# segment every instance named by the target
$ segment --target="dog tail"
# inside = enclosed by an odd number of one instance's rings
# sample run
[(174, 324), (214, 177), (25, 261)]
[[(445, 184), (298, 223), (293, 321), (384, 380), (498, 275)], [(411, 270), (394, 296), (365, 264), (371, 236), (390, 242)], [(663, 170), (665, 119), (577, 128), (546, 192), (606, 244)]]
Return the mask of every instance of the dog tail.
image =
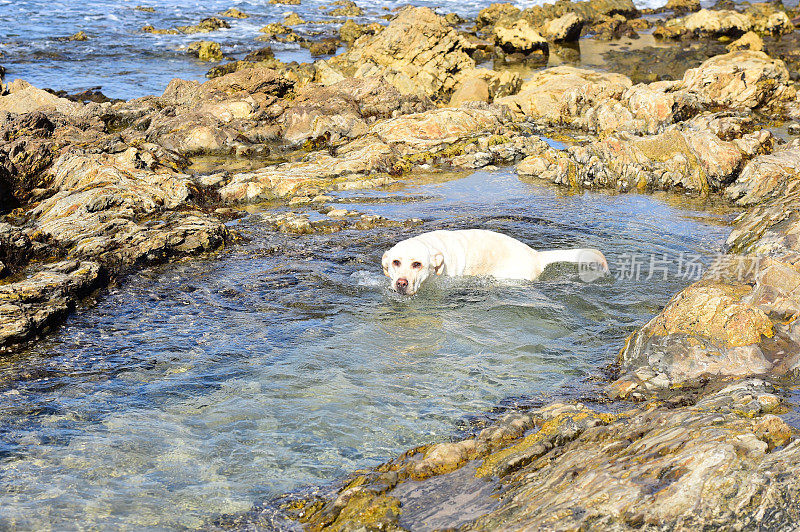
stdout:
[(603, 253), (598, 250), (589, 248), (583, 248), (579, 249), (540, 251), (538, 256), (542, 270), (549, 264), (560, 262), (564, 262), (577, 263), (581, 269), (586, 268), (596, 272), (608, 273), (608, 263)]

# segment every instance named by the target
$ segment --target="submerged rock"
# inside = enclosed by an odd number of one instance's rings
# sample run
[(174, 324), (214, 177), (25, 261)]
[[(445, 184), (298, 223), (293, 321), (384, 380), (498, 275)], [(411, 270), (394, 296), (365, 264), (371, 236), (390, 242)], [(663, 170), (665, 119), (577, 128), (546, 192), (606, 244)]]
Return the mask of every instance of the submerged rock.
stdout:
[(85, 41), (89, 40), (89, 38), (84, 31), (80, 31), (68, 37), (66, 40), (71, 41)]
[(470, 482), (470, 474), (443, 477), (475, 460), (479, 465), (474, 475), (490, 480), (496, 487), (477, 497), (495, 497), (496, 504), (487, 506), (480, 517), (456, 522), (452, 499), (434, 500), (423, 515), (454, 515), (453, 522), (439, 521), (436, 526), (458, 525), (460, 530), (517, 529), (560, 529), (603, 528), (625, 530), (637, 528), (724, 523), (747, 528), (763, 524), (763, 514), (770, 515), (769, 524), (778, 527), (790, 526), (798, 516), (791, 502), (800, 488), (796, 475), (782, 474), (800, 464), (800, 448), (796, 444), (795, 431), (778, 416), (787, 409), (776, 390), (761, 380), (749, 380), (710, 390), (698, 400), (686, 395), (669, 404), (655, 402), (617, 414), (600, 413), (582, 405), (555, 404), (525, 413), (511, 413), (475, 437), (457, 442), (418, 447), (379, 467), (351, 476), (333, 496), (289, 500), (281, 506), (286, 515), (317, 531), (377, 527), (389, 529), (422, 527), (410, 516), (404, 519), (404, 502), (424, 504), (425, 498), (410, 498), (411, 494), (437, 479), (437, 484)]
[(651, 83), (657, 81), (680, 80), (688, 69), (698, 67), (709, 58), (727, 52), (723, 44), (716, 42), (710, 42), (699, 46), (687, 46), (663, 47), (647, 46), (632, 53), (627, 50), (609, 50), (603, 53), (603, 58), (610, 71), (626, 75), (635, 83)]

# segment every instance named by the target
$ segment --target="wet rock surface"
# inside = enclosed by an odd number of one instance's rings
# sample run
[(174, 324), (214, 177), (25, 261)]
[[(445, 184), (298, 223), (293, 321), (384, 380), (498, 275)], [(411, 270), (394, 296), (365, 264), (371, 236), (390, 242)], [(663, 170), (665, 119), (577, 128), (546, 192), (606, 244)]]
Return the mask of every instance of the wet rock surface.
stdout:
[[(373, 470), (354, 473), (333, 495), (283, 501), (281, 511), (310, 530), (413, 529), (424, 521), (442, 528), (455, 525), (464, 530), (509, 529), (571, 529), (584, 527), (621, 530), (655, 528), (674, 523), (702, 526), (709, 523), (746, 527), (765, 525), (790, 528), (797, 516), (791, 501), (799, 488), (794, 474), (784, 474), (797, 464), (796, 431), (780, 417), (789, 407), (777, 389), (763, 380), (750, 379), (674, 396), (667, 401), (653, 400), (638, 407), (612, 413), (582, 404), (555, 403), (540, 409), (508, 414), (470, 439), (419, 447)], [(443, 490), (480, 515), (464, 521), (452, 511), (453, 498), (427, 497), (424, 515), (420, 515), (419, 501), (431, 489)], [(274, 522), (274, 509), (255, 511), (239, 523), (256, 526)], [(467, 485), (483, 504), (464, 504), (458, 487)], [(405, 507), (412, 507), (416, 521), (403, 516)], [(744, 504), (728, 504), (731, 498)]]
[[(796, 524), (800, 456), (796, 430), (782, 417), (794, 409), (781, 386), (795, 383), (800, 363), (800, 179), (800, 143), (785, 142), (764, 125), (800, 119), (795, 26), (782, 7), (757, 3), (745, 9), (701, 9), (698, 2), (675, 1), (655, 35), (691, 45), (646, 48), (630, 62), (623, 53), (606, 50), (609, 73), (561, 65), (522, 76), (515, 70), (490, 69), (476, 63), (490, 58), (511, 62), (532, 55), (540, 59), (582, 36), (599, 40), (633, 36), (650, 24), (628, 0), (595, 0), (522, 9), (499, 3), (482, 10), (467, 33), (461, 20), (414, 6), (396, 11), (386, 27), (346, 21), (335, 31), (348, 48), (336, 56), (310, 64), (282, 64), (268, 47), (210, 71), (208, 82), (173, 80), (161, 95), (123, 102), (64, 97), (17, 80), (0, 92), (0, 304), (0, 349), (12, 351), (54, 328), (89, 295), (145, 265), (213, 252), (236, 238), (224, 223), (244, 204), (275, 200), (281, 207), (258, 214), (260, 222), (281, 233), (302, 234), (358, 229), (415, 227), (420, 220), (392, 220), (358, 212), (331, 201), (328, 191), (381, 187), (421, 170), (468, 169), (514, 164), (521, 179), (547, 181), (573, 189), (592, 188), (626, 192), (665, 190), (702, 197), (718, 196), (740, 210), (723, 254), (701, 280), (684, 289), (622, 345), (601, 398), (590, 404), (556, 404), (507, 414), (495, 424), (458, 441), (422, 445), (371, 471), (360, 471), (327, 493), (298, 497), (218, 523), (221, 528), (269, 528), (278, 514), (311, 530), (414, 529), (424, 526), (470, 529), (532, 529), (789, 528)], [(261, 29), (265, 39), (290, 43), (306, 40), (290, 27), (305, 22), (292, 12), (284, 21)], [(144, 32), (194, 34), (231, 26), (215, 16), (190, 26)], [(194, 158), (223, 157), (227, 169), (198, 175), (190, 170)], [(221, 60), (220, 46), (202, 40), (192, 49), (200, 59)], [(349, 1), (329, 6), (333, 16), (361, 17), (362, 9)], [(336, 53), (339, 39), (308, 44), (315, 56)], [(436, 493), (457, 489), (462, 511), (453, 512), (451, 500)], [(681, 66), (649, 67), (648, 58), (679, 60)], [(562, 146), (539, 137), (542, 132), (567, 140)], [(233, 8), (219, 16), (235, 19), (247, 16)]]

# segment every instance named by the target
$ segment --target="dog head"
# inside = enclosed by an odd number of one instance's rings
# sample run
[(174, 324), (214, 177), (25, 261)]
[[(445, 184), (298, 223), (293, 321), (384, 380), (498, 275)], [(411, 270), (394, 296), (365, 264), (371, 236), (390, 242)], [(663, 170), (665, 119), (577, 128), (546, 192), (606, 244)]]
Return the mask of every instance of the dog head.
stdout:
[(399, 243), (389, 250), (385, 252), (382, 259), (383, 271), (391, 280), (393, 290), (405, 295), (413, 295), (418, 291), (421, 285), (432, 273), (441, 274), (443, 270), (444, 262), (442, 253), (432, 249), (418, 240), (409, 239)]

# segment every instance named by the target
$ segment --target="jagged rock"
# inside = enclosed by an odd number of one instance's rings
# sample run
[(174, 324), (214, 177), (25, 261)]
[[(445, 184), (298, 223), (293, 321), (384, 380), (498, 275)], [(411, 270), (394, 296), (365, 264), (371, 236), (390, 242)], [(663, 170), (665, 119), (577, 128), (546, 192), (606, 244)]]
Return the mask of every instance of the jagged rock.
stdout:
[(568, 42), (577, 41), (580, 35), (583, 25), (583, 21), (576, 13), (568, 13), (560, 17), (549, 21), (540, 27), (540, 34), (549, 41), (554, 42)]
[(725, 191), (725, 196), (739, 205), (750, 206), (761, 202), (768, 198), (784, 196), (798, 186), (800, 174), (800, 150), (796, 146), (791, 148), (778, 150), (770, 154), (761, 155), (752, 160), (743, 170), (734, 183), (727, 187)]
[(482, 9), (479, 13), (476, 19), (476, 27), (480, 29), (486, 26), (493, 26), (500, 20), (504, 18), (514, 18), (520, 14), (520, 9), (509, 3), (492, 3), (489, 7)]
[(567, 126), (599, 132), (627, 131), (637, 133), (657, 133), (677, 119), (685, 120), (695, 115), (703, 109), (723, 106), (735, 109), (760, 108), (783, 115), (792, 113), (796, 98), (796, 91), (789, 83), (788, 71), (782, 61), (771, 59), (761, 52), (737, 51), (711, 58), (696, 68), (687, 70), (681, 82), (663, 82), (631, 87), (631, 82), (627, 77), (617, 74), (606, 74), (564, 66), (546, 69), (536, 73), (524, 84), (518, 94), (496, 100), (500, 104), (506, 105), (516, 116), (523, 116), (553, 126)]
[(246, 153), (255, 145), (263, 144), (265, 138), (274, 138), (277, 126), (262, 124), (261, 119), (277, 118), (284, 110), (280, 98), (293, 88), (294, 83), (273, 70), (262, 68), (249, 68), (212, 79), (202, 84), (194, 81), (172, 80), (159, 100), (164, 109), (150, 115), (144, 127), (144, 135), (146, 139), (183, 155), (199, 153)]
[(80, 31), (68, 37), (66, 40), (71, 41), (85, 41), (90, 40), (84, 31)]
[(283, 135), (288, 142), (297, 143), (312, 139), (325, 138), (334, 141), (348, 137), (352, 138), (368, 133), (369, 125), (377, 119), (391, 117), (394, 113), (404, 114), (423, 111), (433, 105), (429, 100), (402, 95), (393, 87), (379, 78), (348, 79), (326, 87), (310, 86), (299, 92), (279, 120), (282, 125)]
[(444, 17), (448, 24), (452, 26), (456, 26), (465, 22), (465, 20), (456, 13), (447, 13)]
[(197, 25), (181, 26), (176, 28), (179, 32), (187, 34), (202, 33), (206, 33), (222, 29), (230, 29), (230, 23), (216, 17), (209, 17), (201, 20)]
[(146, 25), (140, 28), (143, 33), (156, 34), (165, 34), (176, 35), (180, 33), (177, 29), (173, 28), (166, 29), (156, 28), (151, 25)]
[(67, 115), (74, 115), (78, 113), (82, 106), (77, 103), (56, 96), (46, 91), (37, 88), (22, 80), (15, 80), (7, 85), (7, 94), (0, 97), (0, 111), (4, 111), (19, 114), (29, 113), (37, 111), (55, 111)]
[(522, 86), (518, 94), (498, 99), (497, 103), (505, 105), (515, 114), (533, 119), (542, 119), (554, 125), (569, 120), (574, 113), (564, 110), (571, 104), (580, 105), (582, 110), (606, 98), (618, 98), (633, 84), (627, 77), (617, 74), (608, 74), (565, 66), (559, 66), (536, 72)]
[(52, 113), (48, 115), (41, 111), (19, 115), (9, 115), (10, 119), (0, 127), (0, 190), (3, 194), (0, 207), (6, 211), (40, 199), (48, 194), (49, 179), (45, 172), (63, 149), (71, 145), (78, 145), (89, 150), (114, 150), (119, 142), (119, 138), (109, 137), (102, 122), (96, 118), (92, 120)]
[(701, 10), (701, 5), (699, 0), (668, 0), (664, 8), (664, 9), (673, 11), (678, 14), (689, 12), (695, 12)]
[[(355, 186), (390, 182), (382, 176), (376, 181), (366, 181), (368, 175), (386, 171), (393, 171), (404, 166), (404, 158), (423, 157), (426, 161), (457, 142), (494, 133), (502, 126), (502, 112), (497, 109), (462, 108), (456, 109), (437, 109), (376, 122), (365, 134), (339, 147), (334, 157), (327, 151), (312, 152), (301, 162), (290, 162), (247, 173), (237, 174), (219, 191), (223, 200), (229, 202), (253, 202), (291, 195), (318, 193), (349, 181)], [(450, 150), (447, 156), (452, 158), (460, 152)]]
[(89, 258), (110, 266), (117, 270), (142, 262), (146, 263), (164, 260), (172, 256), (213, 250), (224, 242), (228, 231), (220, 221), (199, 213), (180, 212), (155, 223), (146, 221), (157, 214), (185, 206), (197, 192), (188, 178), (169, 173), (156, 173), (136, 167), (138, 151), (134, 147), (117, 157), (62, 155), (53, 165), (51, 170), (55, 194), (38, 205), (32, 212), (37, 229), (59, 246), (68, 249), (70, 258)]
[(766, 201), (750, 208), (743, 216), (738, 219), (735, 227), (729, 236), (726, 242), (730, 253), (734, 253), (780, 257), (796, 255), (800, 249), (800, 242), (797, 237), (800, 232), (800, 211), (798, 207), (800, 200), (800, 194), (795, 186), (788, 186), (783, 195), (773, 196)]
[(464, 146), (463, 154), (450, 158), (449, 165), (455, 168), (472, 169), (482, 168), (491, 165), (508, 165), (533, 155), (545, 152), (550, 148), (546, 142), (535, 136), (515, 136), (491, 135), (493, 136), (480, 138)]
[(360, 25), (356, 23), (353, 20), (349, 19), (339, 28), (339, 35), (342, 41), (346, 43), (351, 44), (363, 35), (375, 35), (384, 29), (380, 24), (374, 23)]
[(319, 193), (336, 186), (343, 181), (353, 181), (357, 186), (360, 181), (365, 187), (388, 183), (392, 181), (389, 177), (366, 179), (366, 174), (384, 167), (389, 167), (395, 157), (390, 147), (374, 138), (363, 138), (355, 141), (339, 152), (335, 158), (327, 153), (316, 152), (309, 155), (306, 161), (294, 163), (286, 163), (268, 167), (261, 170), (234, 175), (229, 183), (219, 190), (222, 200), (230, 203), (239, 202), (256, 202), (291, 195)]
[(703, 9), (682, 19), (670, 21), (655, 33), (660, 38), (681, 38), (687, 36), (713, 37), (726, 36), (737, 37), (749, 31), (771, 35), (780, 35), (793, 32), (794, 26), (786, 13), (770, 4), (758, 4), (751, 6), (744, 14), (733, 10), (715, 10)]
[(748, 4), (745, 14), (749, 16), (753, 22), (753, 30), (759, 33), (769, 35), (781, 35), (794, 32), (794, 26), (782, 5), (765, 2)]
[(55, 325), (74, 309), (77, 301), (101, 285), (103, 272), (99, 264), (89, 261), (75, 261), (71, 260), (45, 265), (24, 280), (0, 286), (0, 349), (7, 350), (11, 347), (29, 340), (38, 334)]
[(330, 4), (332, 6), (339, 6), (328, 12), (328, 15), (334, 17), (340, 17), (363, 16), (363, 10), (351, 0), (338, 0)]
[(4, 276), (18, 272), (22, 267), (26, 265), (33, 252), (33, 247), (29, 236), (19, 228), (7, 223), (0, 223), (0, 262), (3, 266), (0, 269), (0, 276)]
[(741, 37), (727, 46), (728, 51), (749, 50), (763, 52), (767, 51), (766, 50), (763, 40), (755, 33), (750, 30)]
[(282, 23), (285, 27), (304, 24), (307, 22), (300, 17), (297, 13), (291, 12), (283, 19)]
[(197, 41), (189, 44), (188, 49), (189, 53), (195, 56), (202, 61), (219, 61), (224, 58), (219, 43), (211, 41)]
[(309, 47), (309, 51), (312, 56), (332, 55), (336, 53), (340, 42), (336, 39), (324, 39), (324, 40), (312, 43)]
[(548, 55), (549, 51), (547, 40), (534, 30), (528, 22), (524, 20), (518, 20), (509, 27), (500, 26), (496, 26), (494, 30), (495, 41), (507, 54), (520, 53), (526, 55), (536, 52)]
[(749, 16), (730, 10), (715, 10), (703, 9), (688, 16), (683, 21), (683, 25), (690, 31), (703, 35), (713, 35), (718, 36), (722, 35), (735, 36), (742, 35), (753, 28), (753, 23)]
[(773, 323), (764, 312), (743, 298), (751, 292), (751, 286), (702, 281), (692, 285), (673, 298), (662, 312), (628, 339), (618, 359), (624, 372), (643, 366), (666, 375), (671, 384), (698, 378), (707, 375), (754, 375), (766, 373), (772, 366), (758, 345), (764, 337), (774, 336)]
[(585, 18), (597, 18), (598, 15), (603, 16), (623, 15), (626, 19), (637, 17), (639, 13), (632, 0), (591, 0), (585, 3), (579, 1), (578, 5), (583, 4), (583, 11), (590, 11)]
[(380, 75), (404, 94), (425, 95), (434, 98), (447, 98), (457, 83), (456, 76), (462, 70), (474, 68), (475, 64), (466, 52), (468, 44), (445, 20), (427, 8), (406, 7), (402, 9), (386, 28), (376, 35), (359, 39), (348, 52), (317, 65), (318, 71), (331, 70), (338, 72), (340, 77), (325, 75), (329, 79), (337, 81), (346, 77), (360, 78)]
[(771, 146), (772, 136), (764, 130), (731, 141), (724, 141), (709, 129), (679, 128), (674, 126), (657, 135), (640, 137), (625, 133), (619, 133), (583, 146), (573, 146), (563, 151), (551, 150), (525, 159), (516, 167), (519, 175), (537, 177), (568, 186), (609, 187), (624, 191), (635, 190), (667, 189), (675, 187), (704, 194), (711, 190), (719, 190), (734, 179), (747, 160), (762, 152), (766, 146)]
[(256, 40), (265, 41), (269, 41), (274, 40), (279, 42), (288, 43), (302, 42), (306, 40), (296, 33), (290, 28), (283, 24), (275, 23), (271, 23), (258, 30), (265, 35), (259, 36)]
[(410, 153), (441, 148), (461, 140), (481, 134), (494, 133), (499, 129), (502, 123), (502, 115), (497, 109), (465, 108), (453, 109), (445, 108), (421, 113), (411, 114), (388, 120), (379, 122), (372, 127), (372, 132), (385, 143), (393, 145), (403, 153)]
[(282, 71), (286, 76), (288, 73), (286, 67), (283, 62), (275, 58), (273, 51), (270, 47), (264, 47), (249, 53), (241, 60), (228, 63), (212, 68), (207, 72), (206, 77), (210, 78), (214, 78), (249, 68), (264, 68)]
[(669, 26), (659, 26), (654, 29), (652, 34), (656, 39), (663, 40), (679, 40), (684, 38), (688, 38), (691, 34), (683, 25), (671, 25)]
[(619, 39), (623, 37), (634, 38), (638, 38), (638, 34), (628, 22), (627, 17), (617, 14), (609, 17), (605, 17), (593, 25), (591, 30), (595, 35), (595, 39), (602, 40), (610, 40)]
[(716, 105), (734, 108), (753, 108), (796, 99), (796, 91), (788, 86), (789, 74), (783, 61), (771, 58), (762, 52), (743, 50), (714, 57), (706, 61), (698, 68), (687, 70), (680, 87), (699, 95)]
[(221, 16), (229, 18), (241, 19), (245, 19), (250, 17), (250, 15), (241, 11), (236, 8), (229, 8), (229, 9), (219, 14)]
[(222, 29), (230, 29), (230, 23), (216, 17), (209, 17), (204, 19), (199, 23), (195, 25), (191, 25), (179, 26), (175, 28), (163, 29), (156, 29), (151, 25), (147, 25), (141, 28), (141, 32), (156, 34), (186, 34), (207, 33)]

